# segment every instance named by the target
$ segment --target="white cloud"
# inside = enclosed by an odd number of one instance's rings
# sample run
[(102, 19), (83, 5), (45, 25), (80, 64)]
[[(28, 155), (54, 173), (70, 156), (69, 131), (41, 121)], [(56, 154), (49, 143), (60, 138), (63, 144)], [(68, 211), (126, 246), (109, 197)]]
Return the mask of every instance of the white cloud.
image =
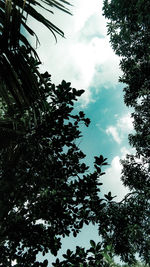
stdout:
[[(119, 66), (119, 60), (110, 47), (109, 39), (107, 36), (106, 23), (105, 19), (102, 15), (102, 2), (98, 0), (86, 1), (88, 0), (77, 0), (73, 2), (74, 6), (72, 10), (73, 16), (66, 15), (61, 12), (56, 11), (54, 16), (50, 15), (50, 19), (65, 32), (66, 39), (58, 38), (57, 45), (49, 32), (49, 31), (40, 25), (31, 21), (33, 28), (38, 29), (38, 34), (41, 41), (41, 45), (38, 49), (43, 64), (42, 69), (44, 70), (48, 70), (52, 76), (52, 82), (59, 83), (64, 79), (71, 82), (73, 87), (86, 89), (86, 92), (82, 98), (82, 103), (85, 105), (92, 101), (90, 86), (93, 81), (96, 89), (103, 85), (107, 88), (109, 86), (114, 86), (117, 84), (120, 73)], [(44, 11), (44, 16), (47, 16)]]
[(108, 135), (112, 135), (113, 139), (119, 144), (121, 143), (121, 140), (117, 131), (117, 128), (113, 126), (109, 126), (106, 130), (106, 132)]
[(130, 148), (130, 150), (125, 147), (122, 147), (120, 151), (121, 151), (121, 153), (122, 157), (120, 158), (124, 159), (127, 154), (133, 153), (133, 148)]
[(130, 154), (131, 151), (124, 147), (122, 147), (120, 151), (120, 155), (115, 156), (110, 164), (111, 166), (105, 170), (106, 173), (103, 177), (102, 175), (101, 181), (103, 182), (103, 186), (101, 188), (101, 192), (104, 194), (108, 193), (110, 190), (113, 196), (117, 195), (117, 197), (113, 199), (116, 201), (121, 201), (126, 194), (129, 193), (129, 189), (124, 186), (120, 178), (121, 178), (122, 164), (121, 166), (120, 159), (125, 159), (126, 154)]
[(128, 113), (126, 114), (122, 117), (118, 119), (117, 123), (117, 127), (121, 129), (121, 131), (123, 131), (125, 133), (132, 132), (133, 130), (133, 119), (130, 114), (131, 113)]
[(74, 6), (75, 6), (74, 13), (73, 11), (74, 16), (78, 18), (79, 19), (75, 20), (75, 29), (77, 32), (80, 31), (81, 28), (83, 28), (85, 23), (92, 14), (100, 14), (102, 11), (102, 2), (98, 0), (89, 1), (85, 0), (76, 0)]
[(121, 144), (126, 137), (127, 139), (128, 134), (132, 132), (133, 132), (133, 118), (131, 118), (131, 115), (128, 111), (128, 113), (123, 115), (122, 117), (118, 118), (116, 123), (115, 126), (113, 126), (111, 125), (107, 127), (106, 132), (107, 134), (112, 136), (115, 141), (119, 144)]

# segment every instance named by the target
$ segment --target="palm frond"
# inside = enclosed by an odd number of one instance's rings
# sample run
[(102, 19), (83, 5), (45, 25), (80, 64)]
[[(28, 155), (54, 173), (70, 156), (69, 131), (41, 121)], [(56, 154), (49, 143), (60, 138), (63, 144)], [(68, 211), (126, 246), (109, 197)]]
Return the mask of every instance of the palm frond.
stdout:
[[(32, 46), (25, 32), (27, 31), (30, 35), (35, 37), (38, 43), (39, 42), (37, 34), (33, 30), (28, 24), (27, 15), (32, 16), (31, 17), (45, 26), (50, 30), (56, 39), (56, 34), (60, 34), (63, 38), (64, 34), (62, 30), (61, 30), (49, 20), (45, 18), (42, 14), (42, 10), (46, 10), (52, 14), (54, 13), (52, 9), (55, 8), (60, 9), (58, 10), (71, 14), (67, 7), (72, 5), (68, 1), (62, 0), (4, 0), (0, 0), (0, 96), (7, 106), (9, 107), (10, 113), (13, 112), (14, 103), (18, 106), (20, 110), (32, 108), (34, 112), (34, 104), (36, 100), (42, 98), (42, 94), (39, 88), (38, 79), (37, 79), (40, 75), (37, 69), (32, 70), (32, 64), (30, 60), (31, 56), (32, 57), (39, 62), (39, 59), (35, 49)], [(41, 12), (37, 12), (37, 8), (41, 8)], [(45, 108), (42, 105), (43, 101), (41, 101), (41, 108)], [(21, 30), (24, 29), (25, 31)]]
[[(11, 49), (16, 49), (21, 45), (20, 41), (22, 32), (21, 31), (22, 27), (31, 35), (36, 37), (36, 40), (39, 41), (37, 35), (28, 24), (27, 16), (28, 15), (48, 28), (57, 40), (56, 33), (64, 37), (64, 34), (62, 30), (54, 24), (48, 19), (47, 20), (43, 14), (42, 16), (42, 9), (46, 10), (52, 14), (54, 13), (52, 8), (56, 8), (66, 13), (71, 14), (69, 10), (66, 6), (72, 6), (68, 1), (58, 0), (59, 1), (51, 0), (9, 0), (3, 1), (5, 0), (0, 0), (0, 26), (1, 24), (0, 31), (0, 48), (3, 52), (6, 48)], [(37, 7), (40, 7), (41, 12), (37, 12)], [(26, 45), (25, 37), (27, 40), (27, 35), (26, 37), (24, 33), (24, 40)]]
[[(45, 18), (42, 14), (42, 12), (39, 13), (37, 10), (37, 7), (40, 7), (41, 11), (43, 9), (51, 13), (52, 14), (54, 14), (52, 8), (55, 8), (69, 14), (72, 14), (66, 6), (71, 6), (71, 5), (68, 1), (58, 0), (59, 1), (51, 0), (25, 0), (27, 1), (15, 0), (17, 1), (13, 1), (18, 8), (22, 9), (22, 12), (24, 12), (24, 18), (27, 17), (28, 15), (35, 19), (37, 21), (44, 25), (55, 35), (55, 33), (60, 34), (58, 35), (64, 36), (64, 34), (62, 30), (51, 22), (51, 21)], [(23, 22), (23, 19), (26, 24), (26, 20), (24, 20), (22, 16), (22, 20)], [(26, 16), (25, 15), (26, 13)]]

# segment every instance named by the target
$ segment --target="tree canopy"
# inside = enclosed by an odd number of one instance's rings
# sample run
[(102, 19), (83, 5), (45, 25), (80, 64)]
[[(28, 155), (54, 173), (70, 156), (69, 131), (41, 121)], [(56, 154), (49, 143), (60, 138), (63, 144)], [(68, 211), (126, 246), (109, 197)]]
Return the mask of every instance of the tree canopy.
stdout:
[(27, 23), (29, 15), (44, 24), (53, 34), (57, 33), (63, 36), (63, 32), (37, 11), (37, 7), (46, 9), (55, 7), (70, 14), (67, 1), (55, 1), (51, 0), (35, 1), (6, 1), (0, 0), (0, 116), (0, 211), (0, 266), (7, 267), (12, 265), (17, 267), (48, 266), (48, 260), (38, 261), (37, 256), (40, 251), (44, 257), (48, 253), (56, 256), (62, 244), (62, 238), (72, 234), (75, 238), (85, 224), (98, 224), (100, 240), (96, 245), (95, 240), (90, 240), (90, 247), (87, 249), (77, 246), (74, 252), (69, 249), (63, 254), (64, 260), (56, 259), (52, 266), (64, 266), (84, 267), (101, 266), (105, 267), (118, 266), (114, 261), (114, 255), (120, 256), (122, 260), (131, 266), (135, 266), (135, 256), (137, 252), (143, 261), (148, 265), (150, 261), (150, 215), (149, 204), (150, 196), (149, 187), (150, 153), (149, 80), (149, 7), (149, 1), (138, 1), (104, 0), (104, 16), (109, 19), (108, 26), (108, 31), (113, 49), (121, 58), (120, 65), (124, 74), (119, 80), (126, 84), (124, 98), (126, 105), (134, 107), (132, 114), (135, 132), (129, 136), (130, 143), (137, 152), (133, 155), (128, 155), (123, 162), (122, 181), (132, 191), (118, 204), (110, 192), (102, 197), (100, 193), (101, 185), (102, 167), (107, 165), (107, 159), (101, 155), (95, 156), (93, 166), (94, 172), (90, 172), (89, 167), (84, 163), (85, 155), (77, 145), (77, 140), (81, 137), (80, 124), (88, 126), (90, 122), (82, 110), (75, 114), (74, 104), (84, 91), (72, 88), (70, 83), (63, 81), (57, 86), (51, 82), (51, 75), (47, 72), (43, 73), (39, 72), (40, 60), (25, 34), (21, 31), (22, 27), (33, 36), (37, 36)]
[[(56, 256), (58, 251), (61, 247), (61, 237), (67, 236), (72, 232), (75, 237), (79, 232), (83, 225), (91, 223), (95, 224), (97, 220), (96, 213), (96, 209), (103, 209), (106, 204), (101, 199), (98, 194), (100, 190), (100, 184), (99, 177), (105, 173), (101, 173), (101, 166), (106, 165), (106, 158), (101, 157), (95, 157), (95, 171), (92, 173), (87, 172), (88, 168), (83, 161), (85, 154), (76, 146), (76, 140), (81, 136), (79, 125), (82, 123), (88, 126), (90, 121), (81, 110), (78, 115), (73, 113), (73, 104), (84, 91), (71, 88), (71, 84), (64, 81), (57, 86), (51, 83), (50, 75), (47, 72), (39, 76), (33, 67), (33, 75), (38, 87), (44, 98), (37, 99), (35, 103), (38, 114), (35, 115), (33, 110), (26, 109), (22, 114), (14, 102), (14, 107), (15, 111), (10, 120), (9, 115), (9, 106), (3, 106), (1, 117), (3, 124), (8, 131), (1, 139), (6, 141), (2, 143), (0, 153), (1, 178), (0, 181), (0, 205), (1, 209), (0, 222), (0, 249), (1, 251), (0, 266), (11, 266), (16, 259), (16, 266), (48, 266), (47, 260), (42, 263), (36, 262), (36, 256), (40, 251), (44, 255), (49, 252)], [(42, 100), (45, 107), (44, 111), (39, 107)]]
[(124, 185), (130, 187), (131, 193), (125, 202), (118, 205), (114, 204), (113, 209), (110, 207), (109, 212), (111, 219), (112, 228), (111, 228), (117, 254), (121, 253), (123, 259), (132, 262), (133, 255), (138, 252), (142, 259), (144, 259), (148, 264), (150, 261), (150, 241), (149, 237), (150, 231), (150, 210), (149, 208), (150, 194), (150, 116), (149, 112), (150, 108), (150, 92), (149, 87), (150, 83), (149, 79), (150, 69), (150, 30), (150, 17), (149, 13), (150, 9), (150, 2), (141, 0), (137, 1), (129, 1), (113, 0), (109, 1), (105, 0), (103, 8), (104, 14), (108, 21), (108, 33), (110, 37), (110, 42), (117, 55), (121, 56), (120, 66), (123, 72), (122, 78), (120, 76), (120, 81), (127, 85), (124, 89), (124, 100), (126, 105), (132, 107), (133, 111), (131, 115), (133, 119), (134, 133), (129, 135), (129, 140), (130, 144), (135, 150), (135, 154), (131, 155), (127, 155), (126, 159), (122, 161), (123, 166), (122, 179)]

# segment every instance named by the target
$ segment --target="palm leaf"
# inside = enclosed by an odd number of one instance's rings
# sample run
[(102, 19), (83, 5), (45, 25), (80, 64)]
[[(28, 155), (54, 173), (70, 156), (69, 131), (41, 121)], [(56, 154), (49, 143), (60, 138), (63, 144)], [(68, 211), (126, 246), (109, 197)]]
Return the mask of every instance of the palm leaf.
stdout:
[[(63, 31), (47, 19), (40, 13), (37, 11), (37, 7), (46, 10), (52, 14), (53, 14), (52, 8), (56, 8), (62, 11), (70, 14), (69, 8), (65, 7), (71, 4), (67, 1), (61, 0), (6, 0), (0, 0), (0, 70), (1, 68), (0, 77), (0, 96), (5, 103), (9, 107), (10, 117), (13, 112), (14, 104), (18, 106), (20, 110), (29, 109), (33, 109), (36, 115), (35, 107), (35, 103), (37, 99), (42, 99), (42, 94), (40, 90), (39, 91), (38, 78), (40, 75), (37, 69), (32, 70), (33, 68), (30, 58), (32, 57), (39, 61), (38, 55), (35, 50), (32, 46), (27, 37), (27, 36), (21, 29), (25, 29), (31, 36), (35, 36), (37, 42), (39, 42), (38, 37), (36, 34), (28, 24), (27, 16), (30, 16), (45, 26), (51, 31), (55, 38), (57, 33), (63, 37), (64, 35)], [(45, 108), (42, 100), (41, 102), (41, 109)]]
[[(63, 31), (49, 20), (44, 17), (40, 11), (40, 14), (37, 10), (37, 6), (53, 14), (52, 8), (56, 8), (66, 13), (71, 14), (69, 10), (65, 5), (71, 5), (69, 2), (61, 0), (56, 1), (52, 0), (8, 0), (6, 1), (0, 0), (0, 26), (1, 24), (0, 33), (0, 47), (1, 51), (5, 51), (7, 49), (15, 49), (19, 47), (23, 42), (26, 47), (27, 42), (26, 40), (27, 38), (21, 31), (21, 26), (31, 35), (36, 37), (37, 42), (39, 42), (37, 35), (28, 24), (27, 16), (28, 15), (48, 28), (54, 36), (57, 41), (56, 34), (58, 34), (64, 37)], [(24, 35), (24, 39), (20, 36)], [(23, 39), (20, 44), (21, 38)]]
[(64, 37), (64, 35), (63, 31), (62, 31), (56, 26), (44, 17), (42, 17), (44, 16), (35, 10), (37, 9), (34, 9), (31, 5), (27, 4), (26, 3), (26, 7), (25, 9), (28, 15), (29, 13), (30, 15), (31, 16), (36, 20), (39, 22), (40, 22), (46, 26), (52, 33), (55, 37), (55, 32), (63, 37)]
[[(49, 8), (56, 8), (60, 10), (69, 14), (71, 14), (68, 8), (66, 8), (66, 5), (71, 5), (69, 2), (61, 0), (57, 1), (51, 0), (28, 0), (24, 1), (16, 0), (15, 3), (15, 5), (22, 9), (22, 13), (23, 11), (26, 15), (26, 17), (29, 15), (35, 19), (36, 20), (40, 22), (48, 28), (53, 34), (55, 37), (55, 33), (60, 34), (58, 35), (64, 36), (64, 34), (62, 30), (61, 30), (55, 25), (45, 18), (42, 14), (42, 12), (37, 12), (36, 7), (40, 7), (42, 11), (42, 9), (43, 9), (51, 13), (51, 14), (55, 13)], [(24, 20), (22, 16), (22, 21)]]

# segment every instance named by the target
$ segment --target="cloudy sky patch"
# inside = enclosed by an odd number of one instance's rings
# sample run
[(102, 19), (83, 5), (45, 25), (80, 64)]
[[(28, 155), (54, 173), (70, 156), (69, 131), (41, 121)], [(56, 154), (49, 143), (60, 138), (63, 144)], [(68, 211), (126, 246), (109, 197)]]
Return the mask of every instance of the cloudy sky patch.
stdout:
[[(88, 117), (91, 118), (91, 124), (88, 130), (83, 130), (83, 138), (81, 141), (81, 147), (87, 155), (87, 164), (92, 165), (93, 155), (104, 154), (112, 164), (107, 174), (108, 188), (113, 180), (109, 182), (110, 176), (117, 182), (120, 176), (120, 165), (119, 160), (121, 157), (121, 148), (128, 146), (128, 135), (133, 129), (132, 120), (129, 113), (123, 103), (123, 96), (122, 89), (123, 85), (119, 85), (118, 79), (121, 74), (119, 66), (119, 59), (115, 54), (111, 48), (107, 34), (106, 22), (102, 14), (102, 1), (96, 0), (75, 0), (71, 3), (75, 6), (71, 9), (73, 16), (66, 15), (61, 12), (55, 11), (54, 16), (50, 15), (51, 20), (64, 31), (66, 39), (58, 37), (57, 44), (49, 31), (39, 25), (38, 32), (41, 43), (38, 49), (42, 63), (42, 71), (48, 70), (52, 77), (52, 82), (58, 84), (64, 79), (71, 82), (72, 86), (78, 89), (84, 89), (85, 93), (77, 104), (78, 109), (84, 108)], [(37, 25), (32, 21), (33, 28), (37, 29)], [(48, 14), (44, 13), (45, 17)], [(109, 174), (112, 170), (112, 175)]]
[(117, 131), (117, 128), (113, 126), (109, 126), (106, 130), (106, 132), (107, 134), (112, 136), (115, 141), (119, 144), (121, 143), (121, 137), (120, 139), (119, 135)]
[(126, 147), (121, 147), (120, 152), (118, 150), (118, 154), (120, 155), (116, 155), (112, 160), (110, 166), (104, 171), (106, 172), (105, 176), (101, 179), (103, 183), (103, 186), (101, 191), (104, 195), (104, 193), (108, 193), (109, 189), (108, 188), (108, 184), (112, 185), (111, 186), (111, 190), (112, 196), (116, 196), (114, 200), (118, 202), (119, 201), (121, 201), (126, 194), (129, 193), (129, 189), (126, 187), (124, 187), (124, 186), (120, 178), (121, 178), (122, 166), (120, 162), (120, 160), (125, 159), (125, 158), (127, 154), (131, 154), (133, 152), (131, 148), (127, 149)]
[[(120, 178), (122, 167), (119, 160), (125, 158), (125, 155), (132, 152), (128, 143), (128, 134), (133, 131), (133, 123), (129, 111), (125, 106), (123, 102), (123, 98), (122, 85), (118, 83), (118, 79), (121, 74), (119, 67), (119, 59), (115, 54), (111, 48), (107, 34), (106, 23), (105, 19), (102, 15), (102, 1), (98, 0), (75, 0), (71, 3), (75, 6), (72, 8), (73, 16), (66, 15), (60, 12), (56, 11), (54, 16), (50, 16), (53, 22), (64, 31), (66, 38), (59, 38), (57, 43), (48, 31), (43, 27), (39, 26), (32, 21), (30, 21), (35, 29), (38, 27), (38, 32), (41, 43), (38, 49), (42, 63), (41, 70), (49, 72), (52, 76), (52, 82), (58, 84), (64, 79), (71, 82), (72, 86), (78, 89), (84, 89), (85, 93), (75, 107), (77, 111), (84, 109), (85, 115), (91, 119), (91, 123), (88, 129), (82, 126), (81, 129), (83, 136), (79, 141), (79, 146), (87, 156), (85, 160), (93, 172), (94, 156), (102, 155), (108, 159), (109, 166), (106, 170), (106, 175), (102, 176), (103, 185), (101, 188), (101, 194), (111, 191), (113, 195), (117, 195), (116, 201), (120, 201), (129, 190), (122, 185)], [(84, 232), (87, 239), (87, 231), (83, 231), (82, 242), (86, 240), (84, 234)], [(70, 245), (71, 241), (66, 243), (66, 248)]]
[[(87, 106), (93, 99), (91, 89), (92, 84), (95, 84), (95, 89), (98, 93), (100, 86), (103, 86), (107, 89), (116, 86), (118, 82), (118, 78), (120, 74), (119, 63), (119, 58), (115, 55), (110, 46), (109, 39), (107, 35), (106, 23), (105, 19), (102, 15), (102, 2), (98, 0), (89, 1), (85, 0), (75, 0), (71, 2), (74, 5), (71, 9), (73, 17), (59, 11), (55, 10), (54, 15), (49, 14), (45, 11), (42, 13), (65, 32), (65, 38), (58, 37), (58, 41), (56, 44), (53, 37), (45, 27), (39, 25), (38, 30), (38, 34), (41, 44), (38, 48), (38, 52), (42, 63), (42, 71), (48, 70), (52, 76), (52, 81), (57, 84), (61, 82), (64, 78), (67, 81), (71, 81), (73, 87), (79, 89), (83, 88), (86, 91), (81, 100), (82, 105)], [(37, 28), (37, 24), (31, 19), (32, 27), (36, 30)]]
[[(129, 112), (125, 114), (122, 117), (118, 118), (115, 126), (108, 126), (106, 130), (106, 134), (107, 134), (113, 137), (114, 141), (120, 144), (122, 143), (124, 139), (127, 139), (128, 134), (132, 132), (133, 132), (133, 120), (130, 113)], [(118, 117), (118, 115), (115, 116)]]

